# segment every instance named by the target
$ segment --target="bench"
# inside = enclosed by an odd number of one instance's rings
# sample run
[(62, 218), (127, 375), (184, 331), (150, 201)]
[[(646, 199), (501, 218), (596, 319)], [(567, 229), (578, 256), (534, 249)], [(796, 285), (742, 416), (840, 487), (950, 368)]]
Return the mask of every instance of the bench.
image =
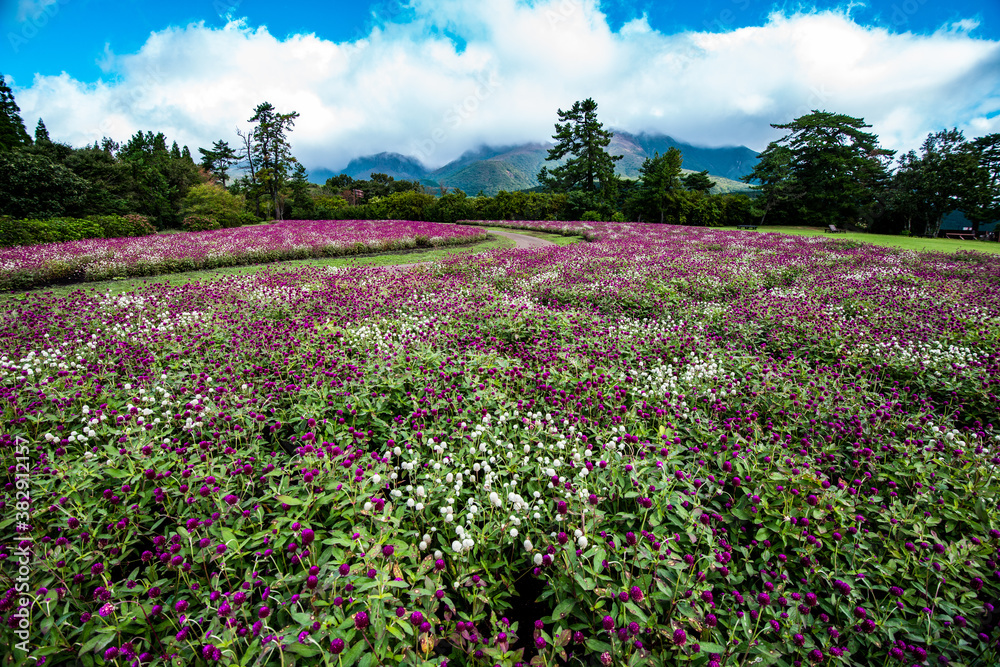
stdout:
[(946, 232), (945, 234), (946, 238), (952, 239), (969, 240), (975, 240), (974, 234), (970, 233)]
[(756, 230), (758, 226), (759, 225), (753, 224), (739, 224), (738, 226), (737, 224), (737, 229), (743, 229)]
[(846, 233), (846, 230), (837, 228), (835, 225), (831, 224), (824, 231), (828, 233)]

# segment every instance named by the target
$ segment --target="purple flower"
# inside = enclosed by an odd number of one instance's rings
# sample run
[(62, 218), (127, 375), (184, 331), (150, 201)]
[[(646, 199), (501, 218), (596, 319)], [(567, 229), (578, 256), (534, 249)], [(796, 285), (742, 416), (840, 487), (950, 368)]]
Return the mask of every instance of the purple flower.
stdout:
[(614, 619), (609, 615), (604, 615), (602, 622), (603, 628), (607, 631), (613, 631), (615, 626)]
[(334, 638), (331, 642), (330, 649), (333, 654), (340, 654), (344, 650), (345, 646), (344, 640), (340, 638)]
[(367, 613), (363, 611), (360, 611), (355, 615), (354, 622), (356, 629), (364, 631), (369, 625), (369, 617)]
[(384, 545), (382, 548), (382, 555), (387, 558), (392, 556), (394, 552), (394, 545)]
[(340, 565), (338, 571), (341, 576), (347, 576), (350, 572), (350, 565), (346, 563)]
[(684, 646), (687, 640), (686, 632), (683, 629), (679, 628), (674, 631), (672, 638), (672, 642), (677, 646)]

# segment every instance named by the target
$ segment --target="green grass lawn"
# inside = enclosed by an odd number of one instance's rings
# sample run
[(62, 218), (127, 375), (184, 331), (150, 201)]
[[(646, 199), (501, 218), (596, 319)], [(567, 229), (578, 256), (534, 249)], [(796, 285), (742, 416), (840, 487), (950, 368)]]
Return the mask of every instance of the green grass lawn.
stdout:
[[(807, 236), (825, 236), (837, 239), (849, 239), (884, 246), (919, 251), (931, 251), (951, 253), (970, 250), (989, 253), (1000, 254), (1000, 243), (994, 242), (957, 240), (941, 238), (910, 237), (863, 233), (849, 232), (833, 234), (813, 227), (779, 226), (764, 226), (757, 228), (756, 233), (777, 233)], [(735, 230), (735, 227), (725, 227), (722, 229)], [(751, 232), (755, 230), (739, 230)]]
[(46, 287), (19, 293), (0, 294), (0, 306), (36, 293), (47, 294), (60, 298), (79, 290), (93, 290), (116, 294), (143, 288), (152, 284), (163, 284), (178, 285), (200, 281), (209, 281), (232, 275), (250, 275), (265, 271), (287, 271), (309, 266), (322, 267), (383, 266), (435, 261), (455, 255), (484, 252), (490, 250), (514, 248), (514, 242), (502, 237), (492, 235), (486, 240), (469, 245), (390, 252), (371, 255), (284, 261), (275, 263), (226, 267), (215, 269), (108, 281), (77, 283), (55, 287)]

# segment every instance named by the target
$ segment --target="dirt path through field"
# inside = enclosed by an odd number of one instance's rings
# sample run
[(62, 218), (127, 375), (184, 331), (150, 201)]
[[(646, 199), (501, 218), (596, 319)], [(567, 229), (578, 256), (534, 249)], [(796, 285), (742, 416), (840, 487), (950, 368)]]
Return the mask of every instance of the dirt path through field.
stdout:
[[(537, 237), (510, 232), (492, 231), (488, 233), (513, 240), (515, 244), (514, 249), (534, 249), (556, 245), (556, 244), (548, 240)], [(434, 262), (419, 262), (406, 264), (389, 265), (385, 267), (391, 270), (396, 270), (411, 269), (422, 266), (430, 266)]]
[(493, 231), (492, 234), (506, 238), (515, 242), (515, 248), (521, 248), (530, 249), (556, 245), (555, 243), (542, 238), (510, 232)]

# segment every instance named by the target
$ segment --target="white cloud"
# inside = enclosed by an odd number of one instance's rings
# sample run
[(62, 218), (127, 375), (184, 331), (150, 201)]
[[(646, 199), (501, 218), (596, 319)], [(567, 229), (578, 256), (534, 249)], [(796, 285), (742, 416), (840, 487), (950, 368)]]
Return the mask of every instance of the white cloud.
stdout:
[[(65, 76), (37, 76), (31, 86), (15, 90), (24, 119), (44, 117), (53, 137), (79, 145), (107, 135), (122, 140), (138, 130), (157, 129), (193, 149), (224, 137), (235, 145), (235, 126), (245, 127), (255, 105), (267, 99), (281, 111), (297, 110), (301, 115), (292, 135), (294, 152), (310, 167), (342, 168), (351, 157), (385, 150), (418, 155), (431, 164), (440, 165), (479, 143), (506, 144), (549, 139), (557, 110), (592, 95), (606, 126), (666, 133), (689, 142), (710, 145), (746, 144), (757, 150), (779, 135), (768, 123), (784, 122), (815, 108), (863, 116), (880, 135), (884, 146), (902, 149), (917, 146), (928, 132), (957, 125), (971, 136), (997, 130), (1000, 107), (1000, 43), (969, 37), (974, 22), (960, 21), (931, 35), (899, 34), (857, 24), (844, 13), (772, 14), (764, 25), (723, 32), (660, 33), (643, 17), (612, 31), (597, 0), (538, 0), (530, 5), (512, 0), (470, 4), (461, 0), (412, 0), (412, 21), (386, 24), (355, 40), (336, 43), (307, 34), (278, 39), (265, 29), (234, 22), (219, 30), (196, 24), (154, 32), (137, 53), (104, 56), (108, 79), (87, 84)], [(458, 46), (444, 34), (458, 34), (465, 42)]]

